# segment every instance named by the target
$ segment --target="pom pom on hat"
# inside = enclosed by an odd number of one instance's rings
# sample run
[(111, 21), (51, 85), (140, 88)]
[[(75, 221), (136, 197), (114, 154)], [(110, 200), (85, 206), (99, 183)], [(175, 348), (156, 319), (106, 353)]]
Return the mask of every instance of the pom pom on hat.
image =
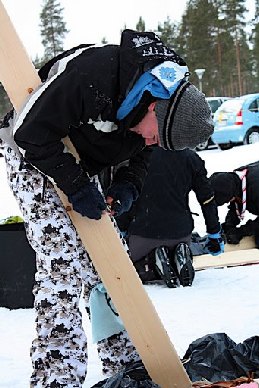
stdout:
[(156, 104), (155, 110), (158, 122), (158, 127), (161, 146), (165, 149), (172, 150), (180, 150), (186, 148), (194, 149), (199, 144), (207, 140), (213, 132), (214, 128), (211, 111), (204, 94), (199, 91), (196, 87), (187, 81), (182, 81), (170, 99), (158, 100)]

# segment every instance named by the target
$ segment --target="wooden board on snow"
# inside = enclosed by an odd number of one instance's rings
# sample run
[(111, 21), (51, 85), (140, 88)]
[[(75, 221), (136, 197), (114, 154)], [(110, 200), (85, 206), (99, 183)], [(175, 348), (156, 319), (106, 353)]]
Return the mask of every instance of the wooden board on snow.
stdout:
[(255, 244), (254, 237), (244, 237), (240, 242), (240, 243), (235, 245), (231, 244), (225, 244), (225, 252), (218, 256), (213, 256), (209, 254), (194, 256), (193, 261), (194, 266), (195, 270), (200, 270), (208, 268), (215, 268), (235, 266), (259, 263), (259, 249), (255, 249)]
[(225, 252), (237, 251), (242, 250), (246, 250), (255, 248), (255, 242), (254, 237), (244, 237), (240, 242), (239, 244), (225, 244)]
[(194, 256), (193, 261), (194, 266), (195, 270), (200, 270), (210, 268), (216, 268), (236, 266), (259, 263), (259, 249), (255, 249), (242, 250), (238, 250), (234, 251), (226, 252), (218, 256), (214, 256), (207, 254), (206, 255)]
[[(158, 316), (156, 311), (143, 286), (118, 236), (108, 215), (104, 215), (100, 221), (91, 220), (73, 211), (67, 201), (66, 197), (62, 196), (64, 205), (66, 206), (73, 223), (97, 270), (132, 340), (140, 355), (145, 366), (153, 381), (163, 388), (186, 388), (191, 386), (190, 380)], [(11, 22), (1, 1), (0, 2), (0, 79), (16, 111), (19, 110), (30, 92), (40, 84), (39, 78)]]

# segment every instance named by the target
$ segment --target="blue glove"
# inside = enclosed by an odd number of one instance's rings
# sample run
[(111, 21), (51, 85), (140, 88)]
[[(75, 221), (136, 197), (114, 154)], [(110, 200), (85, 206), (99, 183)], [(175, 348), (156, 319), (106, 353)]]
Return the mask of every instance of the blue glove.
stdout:
[[(110, 204), (112, 214), (115, 216), (119, 216), (123, 213), (128, 211), (131, 207), (134, 200), (135, 201), (136, 200), (138, 196), (138, 192), (136, 188), (132, 183), (128, 182), (122, 182), (120, 183), (116, 183), (111, 186), (108, 190), (107, 195), (107, 203)], [(109, 200), (109, 196), (111, 199), (113, 200)]]
[(209, 234), (207, 236), (207, 240), (205, 244), (204, 251), (206, 253), (208, 253), (214, 256), (220, 255), (220, 254), (224, 252), (224, 243), (220, 233), (218, 232), (219, 233)]
[(96, 184), (93, 182), (89, 181), (80, 189), (76, 192), (68, 195), (69, 202), (73, 205), (73, 209), (79, 213), (83, 216), (87, 216), (88, 218), (97, 220), (101, 218), (103, 212), (107, 206), (101, 194), (98, 190)]

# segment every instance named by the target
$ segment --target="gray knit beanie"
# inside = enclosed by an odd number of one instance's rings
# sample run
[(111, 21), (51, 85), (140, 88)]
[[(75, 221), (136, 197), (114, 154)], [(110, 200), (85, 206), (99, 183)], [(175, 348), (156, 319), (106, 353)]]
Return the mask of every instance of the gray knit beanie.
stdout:
[(214, 127), (210, 108), (205, 98), (205, 95), (198, 90), (195, 86), (185, 80), (179, 86), (169, 100), (158, 100), (156, 104), (155, 110), (158, 122), (158, 127), (161, 146), (165, 149), (172, 150), (180, 150), (186, 148), (194, 149), (199, 144), (207, 140), (211, 135), (213, 133)]

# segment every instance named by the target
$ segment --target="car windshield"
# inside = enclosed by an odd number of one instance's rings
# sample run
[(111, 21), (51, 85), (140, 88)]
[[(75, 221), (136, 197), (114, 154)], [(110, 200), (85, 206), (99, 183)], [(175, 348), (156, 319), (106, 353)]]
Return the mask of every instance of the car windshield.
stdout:
[(229, 113), (238, 112), (241, 108), (244, 101), (243, 99), (231, 99), (227, 101), (226, 101), (220, 106), (219, 110), (220, 112)]

